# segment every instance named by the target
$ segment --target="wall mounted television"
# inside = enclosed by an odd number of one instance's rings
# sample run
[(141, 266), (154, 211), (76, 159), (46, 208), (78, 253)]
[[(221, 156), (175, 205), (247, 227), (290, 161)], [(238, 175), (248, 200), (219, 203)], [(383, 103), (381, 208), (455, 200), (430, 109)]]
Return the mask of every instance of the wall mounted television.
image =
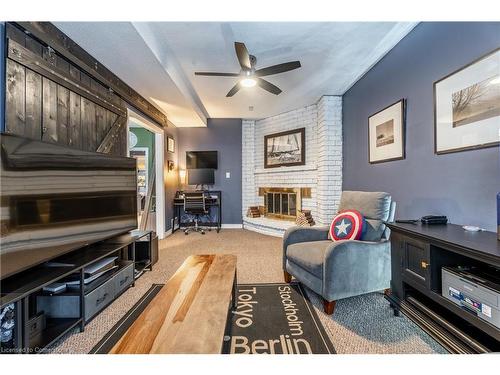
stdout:
[(186, 169), (218, 169), (218, 151), (186, 151)]
[(5, 134), (0, 136), (1, 149), (0, 176), (1, 203), (0, 208), (1, 227), (0, 234), (0, 280), (4, 278), (78, 248), (137, 228), (137, 183), (135, 159), (99, 153), (88, 152)]

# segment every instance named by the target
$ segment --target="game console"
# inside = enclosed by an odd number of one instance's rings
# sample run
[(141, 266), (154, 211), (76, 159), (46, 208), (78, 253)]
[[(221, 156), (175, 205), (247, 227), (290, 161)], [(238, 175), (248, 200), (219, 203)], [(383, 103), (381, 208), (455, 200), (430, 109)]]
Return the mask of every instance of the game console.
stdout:
[(480, 269), (473, 267), (466, 268), (454, 267), (442, 267), (442, 296), (450, 301), (500, 329), (500, 270), (491, 268), (487, 269)]

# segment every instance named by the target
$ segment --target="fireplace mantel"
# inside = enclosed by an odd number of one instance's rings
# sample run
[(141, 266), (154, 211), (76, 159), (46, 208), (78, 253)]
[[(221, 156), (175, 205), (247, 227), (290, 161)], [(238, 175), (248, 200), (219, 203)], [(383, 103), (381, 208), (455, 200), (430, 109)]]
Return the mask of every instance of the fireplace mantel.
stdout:
[(256, 169), (253, 174), (262, 174), (283, 173), (299, 172), (304, 171), (316, 171), (317, 169), (317, 165), (306, 165), (302, 166), (292, 166), (288, 167), (268, 168), (266, 169), (262, 168)]

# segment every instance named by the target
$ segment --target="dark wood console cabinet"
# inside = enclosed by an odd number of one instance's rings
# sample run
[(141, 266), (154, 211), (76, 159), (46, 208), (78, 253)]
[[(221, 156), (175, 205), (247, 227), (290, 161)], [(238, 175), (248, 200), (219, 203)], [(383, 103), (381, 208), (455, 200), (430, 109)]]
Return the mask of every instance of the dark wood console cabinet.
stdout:
[[(0, 281), (0, 311), (7, 306), (14, 306), (15, 326), (13, 333), (13, 345), (8, 347), (0, 344), (0, 353), (41, 353), (65, 334), (77, 327), (83, 332), (86, 324), (130, 287), (146, 268), (151, 269), (157, 255), (157, 244), (156, 237), (152, 231), (143, 231), (135, 230), (123, 235), (105, 240), (76, 250), (51, 260), (60, 264), (50, 267), (44, 264), (30, 268)], [(88, 283), (84, 283), (84, 274), (85, 268), (106, 257), (118, 257), (117, 268)], [(71, 275), (78, 275), (79, 283), (77, 288), (57, 294), (44, 292), (43, 288), (66, 278)], [(146, 248), (142, 255), (136, 258), (136, 247), (137, 243), (146, 243)], [(44, 315), (44, 319), (39, 319), (40, 313)]]
[(423, 329), (451, 353), (479, 353), (500, 351), (500, 329), (475, 315), (470, 311), (455, 304), (442, 296), (442, 268), (446, 266), (450, 267), (465, 266), (486, 267), (500, 270), (500, 245), (495, 232), (467, 232), (457, 225), (432, 225), (393, 223), (388, 224), (391, 230), (391, 255), (392, 267), (391, 294), (386, 296), (397, 315), (402, 312)]

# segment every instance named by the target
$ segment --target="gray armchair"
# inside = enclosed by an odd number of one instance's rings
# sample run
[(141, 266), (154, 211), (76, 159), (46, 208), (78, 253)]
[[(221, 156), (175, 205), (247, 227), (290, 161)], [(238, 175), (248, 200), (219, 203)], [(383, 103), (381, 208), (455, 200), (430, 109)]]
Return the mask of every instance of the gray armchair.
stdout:
[(361, 241), (354, 240), (332, 241), (329, 237), (329, 227), (291, 227), (285, 233), (283, 241), (283, 268), (286, 282), (290, 282), (292, 276), (323, 297), (324, 309), (327, 314), (333, 314), (336, 300), (381, 290), (388, 291), (390, 286), (391, 273), (390, 254), (390, 230), (384, 223), (394, 221), (395, 209), (395, 204), (388, 193), (376, 192), (344, 191), (341, 197), (339, 211), (347, 209), (355, 209), (361, 212), (364, 216), (368, 225)]

